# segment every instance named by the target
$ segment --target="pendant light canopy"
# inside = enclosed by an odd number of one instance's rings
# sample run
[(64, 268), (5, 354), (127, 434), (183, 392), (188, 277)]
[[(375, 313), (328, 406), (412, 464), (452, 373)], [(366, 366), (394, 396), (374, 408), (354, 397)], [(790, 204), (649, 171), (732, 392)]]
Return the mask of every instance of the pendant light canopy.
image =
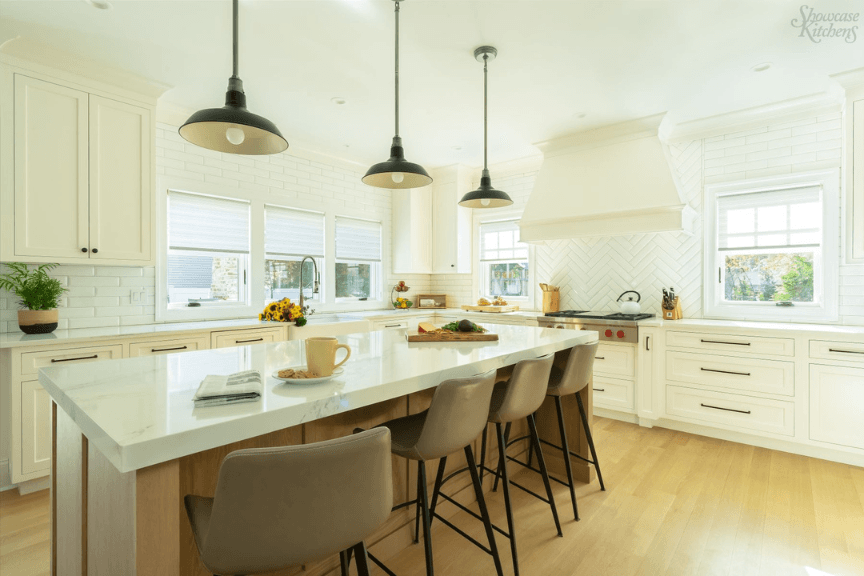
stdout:
[(432, 179), (423, 167), (419, 165), (406, 160), (399, 131), (399, 22), (400, 0), (395, 0), (395, 134), (391, 145), (390, 156), (388, 160), (374, 165), (370, 168), (362, 179), (365, 184), (379, 188), (394, 189), (409, 189), (422, 187), (432, 183)]
[(238, 0), (233, 0), (233, 73), (229, 80), (224, 107), (201, 110), (193, 114), (179, 130), (179, 134), (188, 141), (204, 148), (222, 152), (244, 155), (264, 155), (280, 153), (288, 148), (288, 143), (275, 125), (270, 121), (247, 110), (242, 81), (238, 75)]
[(487, 111), (488, 105), (487, 101), (488, 85), (488, 61), (494, 60), (497, 55), (497, 50), (490, 46), (482, 46), (474, 50), (474, 56), (476, 60), (483, 62), (484, 66), (484, 165), (480, 185), (477, 189), (464, 195), (458, 205), (470, 208), (495, 208), (507, 206), (514, 203), (507, 193), (493, 188), (491, 184), (491, 179), (488, 168), (488, 116)]

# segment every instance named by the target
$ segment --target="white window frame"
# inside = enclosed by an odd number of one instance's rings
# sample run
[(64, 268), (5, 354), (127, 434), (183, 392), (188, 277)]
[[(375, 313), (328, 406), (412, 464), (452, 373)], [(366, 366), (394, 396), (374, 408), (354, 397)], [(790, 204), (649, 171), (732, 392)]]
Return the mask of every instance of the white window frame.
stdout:
[[(321, 217), (323, 221), (323, 230), (322, 230), (324, 245), (323, 256), (314, 258), (321, 281), (318, 294), (314, 294), (311, 289), (307, 292), (304, 292), (304, 303), (319, 305), (326, 302), (327, 270), (326, 262), (327, 258), (327, 220), (325, 212), (318, 210), (308, 210), (271, 202), (265, 202), (264, 206), (265, 216), (265, 241), (264, 266), (267, 260), (292, 261), (300, 261), (305, 255), (291, 254), (283, 254), (266, 252), (266, 211), (268, 207), (290, 211), (303, 212), (314, 214)], [(264, 295), (265, 305), (277, 299)]]
[[(840, 176), (839, 169), (830, 169), (785, 176), (764, 178), (705, 186), (703, 223), (704, 237), (703, 268), (703, 309), (705, 318), (783, 322), (830, 322), (838, 320), (839, 249), (840, 239), (839, 190)], [(728, 303), (723, 301), (724, 286), (719, 270), (720, 265), (718, 246), (717, 201), (720, 196), (797, 188), (817, 185), (822, 188), (823, 210), (821, 253), (821, 302), (815, 305), (799, 304), (789, 307), (757, 302)]]
[[(475, 258), (473, 258), (474, 280), (473, 292), (477, 298), (490, 298), (485, 293), (485, 263), (480, 261), (481, 238), (480, 225), (506, 221), (519, 221), (522, 214), (521, 210), (517, 211), (496, 209), (493, 213), (478, 210), (474, 210), (474, 250)], [(528, 256), (529, 278), (527, 296), (521, 297), (503, 296), (510, 303), (516, 303), (528, 305), (533, 307), (535, 295), (534, 285), (537, 284), (536, 279), (535, 246), (528, 243)], [(509, 262), (513, 260), (505, 260)]]
[[(379, 304), (384, 302), (385, 296), (383, 287), (385, 282), (383, 268), (384, 238), (384, 224), (381, 220), (361, 218), (352, 215), (336, 214), (334, 219), (333, 232), (334, 245), (333, 266), (333, 298), (335, 302), (340, 304), (351, 303), (367, 303), (371, 302)], [(380, 225), (380, 234), (381, 258), (379, 261), (369, 260), (358, 260), (342, 258), (340, 259), (336, 253), (335, 243), (336, 231), (336, 220), (340, 218), (363, 221), (374, 223)], [(368, 264), (372, 266), (370, 288), (371, 295), (365, 300), (361, 300), (355, 297), (337, 297), (335, 288), (336, 282), (335, 263), (344, 264)]]

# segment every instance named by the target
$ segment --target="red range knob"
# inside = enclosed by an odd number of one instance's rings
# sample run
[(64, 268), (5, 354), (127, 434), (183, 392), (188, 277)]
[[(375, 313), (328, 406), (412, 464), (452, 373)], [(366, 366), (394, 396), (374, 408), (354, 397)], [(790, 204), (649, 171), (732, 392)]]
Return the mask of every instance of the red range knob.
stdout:
[(605, 332), (605, 336), (608, 337), (612, 337), (613, 333), (614, 332), (610, 329), (607, 329)]
[(625, 335), (624, 331), (620, 330), (617, 333), (617, 337), (620, 338), (624, 338), (625, 336)]

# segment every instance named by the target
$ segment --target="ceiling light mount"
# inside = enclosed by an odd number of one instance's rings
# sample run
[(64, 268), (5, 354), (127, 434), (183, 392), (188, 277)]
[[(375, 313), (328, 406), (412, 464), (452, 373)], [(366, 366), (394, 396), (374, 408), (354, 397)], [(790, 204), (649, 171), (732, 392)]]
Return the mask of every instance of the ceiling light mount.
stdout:
[(497, 49), (490, 46), (481, 46), (474, 50), (474, 58), (483, 63), (484, 77), (484, 166), (481, 176), (480, 186), (475, 190), (464, 195), (459, 202), (460, 206), (471, 208), (494, 208), (507, 206), (514, 203), (507, 193), (496, 189), (492, 187), (490, 174), (488, 168), (488, 62), (497, 58)]
[(247, 110), (245, 93), (242, 81), (239, 77), (239, 25), (239, 0), (233, 0), (233, 68), (226, 92), (224, 107), (200, 110), (192, 115), (179, 130), (179, 134), (186, 140), (201, 147), (222, 152), (244, 155), (263, 155), (280, 153), (288, 148), (288, 144), (274, 123)]
[(772, 67), (772, 63), (770, 62), (765, 62), (755, 65), (750, 69), (754, 72), (762, 72), (766, 71)]

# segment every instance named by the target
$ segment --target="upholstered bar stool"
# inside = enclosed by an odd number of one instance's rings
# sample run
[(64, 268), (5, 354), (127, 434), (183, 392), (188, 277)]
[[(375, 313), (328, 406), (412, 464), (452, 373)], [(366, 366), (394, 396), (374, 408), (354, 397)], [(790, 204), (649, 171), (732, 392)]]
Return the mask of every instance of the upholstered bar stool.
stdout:
[(208, 571), (216, 575), (233, 576), (266, 573), (317, 560), (351, 549), (358, 562), (358, 574), (368, 576), (369, 569), (364, 541), (388, 519), (392, 504), (392, 479), (389, 429), (378, 428), (357, 435), (318, 443), (285, 447), (237, 450), (223, 459), (214, 498), (186, 495), (185, 505), (201, 560)]
[[(484, 429), (495, 382), (495, 369), (483, 374), (468, 378), (447, 380), (436, 387), (429, 409), (421, 413), (392, 420), (380, 426), (390, 429), (392, 440), (392, 453), (418, 462), (417, 499), (394, 506), (393, 511), (408, 506), (417, 506), (417, 513), (423, 518), (426, 576), (432, 576), (434, 572), (431, 533), (431, 519), (434, 514), (434, 503), (430, 505), (427, 486), (426, 464), (428, 460), (439, 459), (436, 487), (443, 476), (448, 456), (461, 450), (465, 454), (482, 520), (488, 541), (488, 548), (438, 516), (447, 524), (492, 556), (498, 576), (504, 576), (471, 445)], [(382, 563), (370, 553), (370, 558), (389, 575), (396, 576)]]
[[(551, 476), (552, 480), (569, 487), (575, 520), (579, 520), (578, 510), (572, 473), (571, 456), (593, 465), (596, 470), (601, 490), (606, 491), (587, 415), (580, 393), (591, 381), (598, 343), (576, 345), (570, 351), (564, 370), (553, 366), (549, 380), (548, 395), (554, 398), (556, 408), (561, 446), (552, 443), (541, 438), (540, 442), (563, 452), (567, 483)], [(562, 398), (571, 395), (575, 395), (583, 428), (591, 455), (590, 460), (570, 450), (566, 430)], [(529, 468), (531, 465), (531, 454), (529, 454)]]

